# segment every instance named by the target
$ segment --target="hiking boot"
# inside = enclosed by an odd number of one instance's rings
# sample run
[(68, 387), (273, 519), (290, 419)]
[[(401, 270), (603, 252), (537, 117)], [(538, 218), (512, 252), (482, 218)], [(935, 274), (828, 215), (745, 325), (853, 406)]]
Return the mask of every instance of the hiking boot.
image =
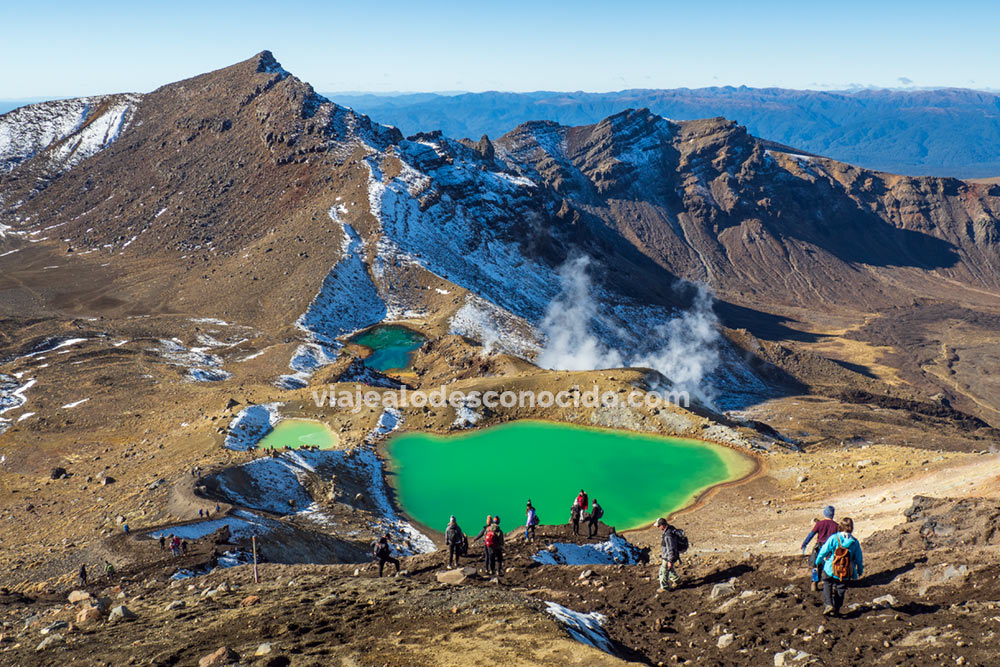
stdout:
[(822, 611), (823, 616), (833, 616), (835, 613), (833, 606), (828, 605), (824, 607), (823, 612)]
[(661, 586), (657, 589), (657, 593), (667, 592), (668, 590), (668, 589)]

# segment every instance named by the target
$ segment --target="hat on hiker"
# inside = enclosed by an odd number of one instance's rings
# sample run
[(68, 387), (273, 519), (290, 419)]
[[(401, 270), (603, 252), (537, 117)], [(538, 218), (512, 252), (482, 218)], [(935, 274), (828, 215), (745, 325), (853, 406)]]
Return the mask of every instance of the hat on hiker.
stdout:
[(833, 519), (835, 512), (835, 508), (831, 505), (829, 505), (824, 508), (823, 513), (824, 517), (828, 519)]
[(493, 520), (494, 524), (499, 524), (500, 522), (500, 517), (498, 516), (494, 516)]
[(453, 515), (451, 515), (450, 518), (450, 522), (454, 523), (456, 521), (456, 517)]

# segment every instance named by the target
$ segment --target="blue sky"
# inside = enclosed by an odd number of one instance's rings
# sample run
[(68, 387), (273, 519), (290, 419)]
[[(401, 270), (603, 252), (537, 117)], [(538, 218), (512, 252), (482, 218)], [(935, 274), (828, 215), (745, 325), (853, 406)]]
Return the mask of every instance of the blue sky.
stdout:
[(265, 48), (272, 50), (282, 65), (321, 91), (562, 90), (610, 91), (624, 88), (729, 85), (836, 88), (858, 85), (1000, 88), (1000, 53), (995, 4), (979, 1), (797, 2), (716, 0), (710, 3), (661, 1), (577, 2), (395, 2), (246, 1), (242, 2), (85, 2), (0, 0), (4, 67), (0, 68), (0, 99), (46, 97), (143, 90), (242, 60)]

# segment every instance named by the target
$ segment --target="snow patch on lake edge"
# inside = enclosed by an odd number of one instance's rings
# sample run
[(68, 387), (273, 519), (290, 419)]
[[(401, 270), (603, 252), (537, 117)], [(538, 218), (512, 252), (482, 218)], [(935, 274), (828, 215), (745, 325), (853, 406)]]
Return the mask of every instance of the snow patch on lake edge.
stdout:
[(254, 448), (259, 441), (269, 433), (281, 418), (278, 410), (282, 403), (271, 403), (249, 406), (240, 411), (230, 423), (224, 443), (225, 448), (237, 451), (246, 451)]
[(557, 619), (574, 639), (580, 642), (614, 655), (614, 647), (603, 626), (607, 618), (598, 612), (584, 613), (575, 611), (551, 601), (546, 601), (546, 611)]
[[(397, 410), (389, 408), (382, 413), (377, 424), (366, 437), (366, 445), (347, 451), (340, 450), (312, 452), (302, 451), (282, 452), (278, 457), (258, 459), (237, 467), (255, 489), (254, 497), (233, 490), (220, 476), (220, 488), (235, 504), (255, 509), (300, 517), (320, 526), (330, 525), (330, 516), (309, 494), (304, 485), (307, 473), (325, 474), (324, 470), (350, 470), (362, 481), (377, 518), (372, 522), (371, 529), (375, 534), (390, 533), (396, 553), (402, 555), (431, 552), (437, 549), (429, 538), (397, 514), (390, 501), (382, 463), (372, 445), (400, 427), (403, 415)], [(278, 410), (282, 403), (251, 405), (241, 411), (231, 422), (224, 446), (229, 449), (241, 451), (251, 450), (282, 418)], [(289, 497), (295, 499), (298, 511), (294, 512), (288, 502)]]

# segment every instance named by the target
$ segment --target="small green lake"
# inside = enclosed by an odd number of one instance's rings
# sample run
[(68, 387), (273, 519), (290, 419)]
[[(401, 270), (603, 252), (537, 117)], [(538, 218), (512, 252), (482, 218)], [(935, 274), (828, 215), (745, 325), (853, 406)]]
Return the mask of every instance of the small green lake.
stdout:
[(293, 449), (297, 449), (303, 446), (317, 446), (323, 449), (335, 447), (338, 443), (338, 437), (327, 425), (321, 422), (307, 419), (283, 419), (275, 425), (269, 433), (257, 443), (257, 447), (262, 449), (271, 448), (282, 449), (287, 446)]
[(602, 521), (621, 530), (648, 526), (657, 518), (690, 504), (700, 493), (717, 484), (746, 476), (755, 468), (755, 461), (733, 450), (706, 442), (529, 420), (458, 434), (442, 436), (418, 432), (395, 435), (387, 444), (399, 505), (416, 521), (442, 532), (453, 513), (466, 533), (477, 534), (487, 514), (499, 514), (506, 531), (524, 524), (526, 500), (531, 499), (543, 524), (567, 523), (574, 499), (582, 487), (593, 501), (596, 497), (606, 512)]
[(419, 348), (427, 338), (418, 332), (403, 326), (395, 325), (378, 325), (352, 338), (352, 342), (372, 350), (371, 354), (363, 360), (365, 365), (380, 372), (405, 369), (409, 367), (413, 352)]

